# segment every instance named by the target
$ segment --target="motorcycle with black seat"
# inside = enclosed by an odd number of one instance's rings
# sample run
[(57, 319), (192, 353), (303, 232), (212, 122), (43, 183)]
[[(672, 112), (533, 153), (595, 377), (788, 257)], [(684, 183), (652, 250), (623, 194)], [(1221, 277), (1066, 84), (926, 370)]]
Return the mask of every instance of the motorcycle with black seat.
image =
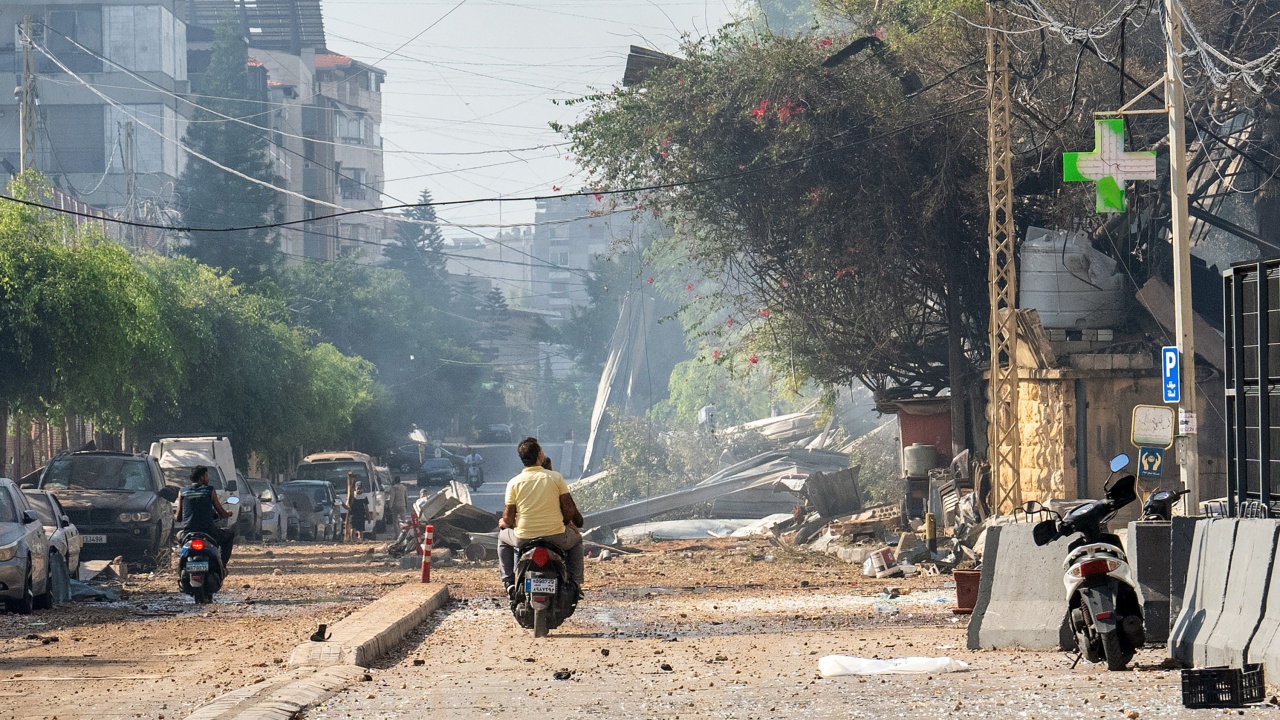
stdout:
[(539, 539), (523, 542), (517, 549), (517, 555), (515, 591), (511, 600), (511, 610), (518, 623), (526, 629), (533, 629), (535, 638), (546, 637), (549, 631), (558, 627), (575, 612), (579, 596), (579, 587), (570, 576), (565, 558), (561, 550), (553, 544)]
[(1070, 626), (1076, 637), (1079, 652), (1087, 661), (1095, 663), (1105, 660), (1109, 670), (1123, 670), (1139, 647), (1145, 643), (1143, 620), (1143, 598), (1118, 537), (1107, 531), (1107, 523), (1119, 509), (1137, 500), (1134, 475), (1127, 475), (1111, 483), (1112, 478), (1129, 464), (1129, 456), (1121, 454), (1110, 462), (1111, 474), (1104, 485), (1105, 499), (1087, 501), (1061, 516), (1033, 501), (1024, 505), (1025, 511), (1050, 513), (1054, 516), (1035, 525), (1032, 536), (1037, 545), (1044, 546), (1058, 539), (1081, 535), (1068, 545), (1063, 581), (1066, 591)]
[(182, 539), (178, 568), (179, 584), (182, 592), (192, 596), (197, 604), (207, 604), (211, 602), (214, 594), (220, 590), (223, 578), (223, 569), (219, 547), (215, 538), (205, 533), (193, 532), (185, 535)]

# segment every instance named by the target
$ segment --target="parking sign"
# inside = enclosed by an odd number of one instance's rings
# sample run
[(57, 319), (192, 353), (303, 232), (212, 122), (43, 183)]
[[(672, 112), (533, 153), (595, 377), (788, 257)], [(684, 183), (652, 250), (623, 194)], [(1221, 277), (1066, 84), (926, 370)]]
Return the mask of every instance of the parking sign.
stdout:
[(1162, 349), (1162, 360), (1161, 365), (1163, 378), (1162, 382), (1164, 403), (1180, 403), (1180, 382), (1179, 353), (1177, 347), (1165, 345)]

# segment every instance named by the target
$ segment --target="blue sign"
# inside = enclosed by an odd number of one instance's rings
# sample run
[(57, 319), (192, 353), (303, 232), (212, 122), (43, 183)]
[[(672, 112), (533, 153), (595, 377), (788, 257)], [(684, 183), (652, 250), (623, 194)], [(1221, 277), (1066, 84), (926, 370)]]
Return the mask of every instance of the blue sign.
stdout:
[(1179, 403), (1181, 398), (1180, 385), (1179, 352), (1177, 348), (1172, 346), (1164, 346), (1161, 355), (1162, 359), (1161, 364), (1163, 380), (1163, 400), (1167, 403)]
[(1151, 478), (1158, 479), (1162, 477), (1162, 469), (1164, 450), (1160, 448), (1143, 447), (1139, 448), (1138, 469), (1138, 474), (1139, 478)]

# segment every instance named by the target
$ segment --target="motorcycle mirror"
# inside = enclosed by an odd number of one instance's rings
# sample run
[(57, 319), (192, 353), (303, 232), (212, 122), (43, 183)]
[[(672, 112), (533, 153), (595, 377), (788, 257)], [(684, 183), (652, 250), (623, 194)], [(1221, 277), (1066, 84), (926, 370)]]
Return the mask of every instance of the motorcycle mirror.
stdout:
[(1044, 509), (1041, 503), (1034, 501), (1028, 501), (1023, 504), (1023, 512), (1029, 515), (1041, 512)]
[(1033, 528), (1033, 539), (1037, 546), (1045, 546), (1057, 538), (1057, 528), (1056, 521), (1051, 519), (1047, 519), (1036, 524)]
[(1121, 453), (1110, 460), (1109, 466), (1112, 473), (1118, 472), (1128, 466), (1130, 459), (1127, 454)]

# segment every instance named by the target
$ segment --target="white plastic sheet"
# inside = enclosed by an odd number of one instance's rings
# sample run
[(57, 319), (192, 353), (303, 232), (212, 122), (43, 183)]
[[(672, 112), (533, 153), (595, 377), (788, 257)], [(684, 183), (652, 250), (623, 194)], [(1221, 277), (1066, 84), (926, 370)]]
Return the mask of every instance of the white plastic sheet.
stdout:
[(910, 657), (881, 660), (838, 655), (830, 655), (819, 659), (819, 671), (823, 677), (832, 677), (846, 675), (920, 674), (964, 671), (969, 668), (969, 664), (947, 657)]

